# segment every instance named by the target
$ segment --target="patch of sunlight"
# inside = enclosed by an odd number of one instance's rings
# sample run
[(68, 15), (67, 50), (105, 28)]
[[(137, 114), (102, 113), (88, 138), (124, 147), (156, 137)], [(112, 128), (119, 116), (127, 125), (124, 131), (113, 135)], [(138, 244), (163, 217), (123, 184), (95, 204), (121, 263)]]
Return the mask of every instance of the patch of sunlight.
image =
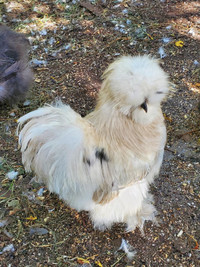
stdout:
[(200, 83), (195, 83), (195, 84), (188, 82), (186, 82), (187, 85), (190, 91), (192, 91), (192, 92), (200, 94)]
[(199, 40), (200, 39), (199, 22), (199, 16), (200, 2), (192, 1), (188, 1), (184, 2), (178, 3), (172, 8), (172, 15), (177, 12), (178, 14), (173, 20), (175, 24), (175, 29), (181, 34), (183, 34), (195, 40)]
[(8, 13), (13, 12), (15, 11), (20, 12), (24, 11), (24, 7), (22, 3), (20, 3), (17, 1), (13, 1), (9, 2), (5, 2), (5, 6)]

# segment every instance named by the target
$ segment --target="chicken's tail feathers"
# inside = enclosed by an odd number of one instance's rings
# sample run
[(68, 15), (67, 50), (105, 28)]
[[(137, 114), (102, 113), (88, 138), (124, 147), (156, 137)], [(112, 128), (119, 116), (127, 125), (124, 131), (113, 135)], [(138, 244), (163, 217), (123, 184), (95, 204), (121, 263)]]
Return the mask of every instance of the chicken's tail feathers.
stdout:
[[(41, 107), (33, 111), (28, 113), (21, 117), (17, 120), (18, 124), (16, 134), (19, 138), (19, 145), (21, 148), (21, 141), (23, 134), (25, 130), (24, 126), (28, 125), (27, 126), (27, 128), (30, 128), (35, 126), (39, 127), (43, 123), (47, 124), (47, 128), (49, 122), (49, 128), (52, 124), (54, 119), (57, 119), (57, 122), (60, 122), (62, 125), (62, 119), (67, 118), (69, 119), (69, 112), (74, 115), (74, 118), (71, 118), (71, 122), (76, 116), (80, 116), (74, 112), (69, 105), (64, 105), (61, 100), (57, 100), (56, 102), (51, 105), (49, 104), (45, 104), (44, 107)], [(30, 123), (32, 119), (32, 123), (27, 124), (29, 121)]]
[[(59, 194), (61, 198), (66, 199), (72, 206), (77, 208), (76, 204), (72, 201), (76, 201), (65, 195), (70, 194), (70, 190), (82, 194), (83, 190), (88, 191), (88, 170), (95, 159), (94, 140), (94, 132), (93, 128), (87, 120), (83, 119), (79, 114), (72, 110), (70, 106), (64, 105), (60, 102), (56, 102), (56, 105), (47, 105), (25, 115), (18, 120), (18, 129), (19, 147), (22, 153), (22, 162), (27, 172), (34, 172), (39, 182), (44, 182), (50, 191)], [(96, 184), (96, 180), (92, 182)]]
[[(30, 171), (30, 166), (34, 160), (38, 157), (38, 152), (46, 146), (47, 152), (51, 150), (53, 154), (57, 153), (56, 150), (62, 149), (62, 141), (64, 146), (65, 144), (64, 139), (70, 137), (80, 141), (78, 142), (81, 143), (83, 132), (81, 125), (82, 118), (79, 114), (72, 110), (70, 106), (64, 105), (60, 102), (57, 102), (56, 105), (45, 105), (44, 107), (40, 108), (25, 115), (18, 119), (18, 126), (17, 131), (19, 148), (21, 149), (22, 155), (22, 160), (24, 164), (27, 171)], [(76, 122), (80, 120), (80, 123)], [(69, 142), (66, 140), (66, 144)], [(52, 144), (52, 148), (50, 147)]]

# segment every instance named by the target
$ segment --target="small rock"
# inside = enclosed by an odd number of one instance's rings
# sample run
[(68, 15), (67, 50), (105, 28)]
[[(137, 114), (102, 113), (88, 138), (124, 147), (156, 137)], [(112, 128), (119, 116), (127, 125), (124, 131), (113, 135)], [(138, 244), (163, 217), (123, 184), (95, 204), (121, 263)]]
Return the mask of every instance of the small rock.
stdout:
[(120, 4), (116, 4), (118, 5), (113, 6), (113, 9), (116, 9), (120, 7)]
[(172, 28), (172, 26), (170, 25), (165, 28), (168, 29), (168, 30)]
[(71, 48), (71, 44), (70, 43), (65, 46), (64, 47), (65, 50), (69, 50)]
[(128, 10), (127, 9), (123, 9), (125, 10), (122, 10), (123, 15), (124, 14), (128, 14)]
[(121, 28), (118, 30), (122, 33), (127, 34), (127, 31)]
[(39, 228), (35, 227), (36, 228), (30, 228), (30, 232), (29, 230), (30, 235), (36, 234), (37, 235), (44, 235), (48, 233), (49, 231), (47, 229), (43, 228)]
[(127, 25), (130, 25), (131, 24), (131, 20), (127, 19), (126, 22)]
[(36, 50), (38, 47), (38, 45), (34, 45), (33, 47), (32, 45), (32, 50)]
[(37, 192), (37, 196), (42, 196), (44, 192), (44, 188), (40, 188)]
[(10, 244), (5, 247), (3, 249), (0, 253), (0, 255), (4, 253), (5, 252), (14, 252), (15, 250), (14, 245), (12, 244)]
[(44, 29), (40, 31), (39, 34), (43, 36), (46, 35), (47, 35), (47, 33), (46, 29)]
[(23, 104), (23, 106), (29, 106), (31, 102), (30, 100), (26, 100)]
[(8, 224), (8, 220), (0, 220), (0, 228), (6, 226)]
[(187, 32), (194, 37), (197, 35), (197, 34), (194, 28), (192, 28)]
[(48, 42), (50, 45), (53, 45), (56, 41), (54, 37), (51, 37)]
[(43, 60), (39, 60), (34, 58), (34, 59), (31, 60), (31, 64), (35, 66), (45, 65), (46, 66), (47, 65), (47, 61)]
[(40, 83), (41, 81), (41, 79), (36, 78), (35, 81), (36, 83)]
[(6, 178), (10, 179), (8, 180), (13, 180), (17, 178), (18, 172), (16, 171), (17, 172), (13, 171), (11, 171), (6, 174)]
[(177, 235), (177, 237), (181, 237), (183, 233), (183, 229), (182, 231), (181, 229)]
[(160, 47), (158, 51), (159, 55), (160, 53), (160, 58), (165, 58), (167, 56), (165, 52), (163, 47)]
[(56, 209), (54, 208), (50, 209), (48, 209), (49, 214), (50, 213), (54, 211)]
[(162, 38), (163, 43), (169, 43), (171, 40), (171, 38), (165, 37)]

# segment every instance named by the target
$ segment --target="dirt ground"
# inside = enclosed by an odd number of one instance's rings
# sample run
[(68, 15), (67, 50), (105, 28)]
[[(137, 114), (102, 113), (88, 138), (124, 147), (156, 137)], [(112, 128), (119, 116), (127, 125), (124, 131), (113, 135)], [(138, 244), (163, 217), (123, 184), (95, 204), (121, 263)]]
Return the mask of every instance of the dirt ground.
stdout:
[[(199, 220), (200, 128), (199, 124), (200, 106), (200, 72), (199, 41), (200, 5), (199, 1), (159, 0), (123, 0), (73, 1), (61, 0), (53, 1), (23, 0), (13, 1), (0, 1), (0, 21), (11, 28), (28, 36), (31, 44), (30, 58), (35, 77), (35, 81), (26, 101), (14, 106), (0, 106), (0, 257), (1, 266), (111, 266), (141, 266), (145, 267), (172, 266), (199, 267)], [(69, 104), (83, 116), (94, 108), (96, 96), (101, 84), (101, 75), (106, 66), (116, 58), (124, 54), (150, 54), (160, 58), (164, 69), (169, 73), (172, 90), (168, 99), (163, 105), (163, 110), (166, 121), (168, 136), (163, 164), (160, 175), (151, 188), (158, 212), (159, 226), (149, 222), (145, 224), (143, 235), (137, 228), (134, 232), (126, 233), (123, 225), (116, 225), (103, 233), (94, 229), (86, 212), (79, 213), (68, 207), (54, 195), (49, 193), (43, 186), (31, 181), (33, 175), (25, 174), (21, 161), (21, 155), (17, 148), (16, 121), (22, 115), (41, 106), (45, 103), (50, 103), (57, 97)], [(123, 250), (119, 250), (123, 238), (137, 252), (131, 261)], [(6, 174), (11, 171), (18, 171), (17, 179), (9, 180)]]

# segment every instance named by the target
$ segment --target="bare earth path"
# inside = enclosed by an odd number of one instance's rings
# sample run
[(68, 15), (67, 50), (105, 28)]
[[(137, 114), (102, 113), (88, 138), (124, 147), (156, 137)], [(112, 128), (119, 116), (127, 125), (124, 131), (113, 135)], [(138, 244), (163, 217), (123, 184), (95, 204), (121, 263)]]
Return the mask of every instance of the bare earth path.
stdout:
[[(199, 27), (200, 20), (199, 16), (200, 6), (199, 1), (137, 0), (111, 1), (107, 0), (89, 1), (46, 1), (30, 0), (12, 1), (0, 1), (0, 21), (18, 32), (24, 32), (29, 37), (31, 44), (30, 58), (35, 74), (35, 82), (26, 102), (12, 107), (0, 106), (0, 251), (1, 266), (114, 266), (141, 266), (145, 267), (176, 266), (199, 267), (199, 187), (200, 165), (199, 161), (200, 151), (200, 59), (199, 54), (200, 43)], [(51, 103), (57, 96), (84, 116), (94, 107), (96, 95), (100, 87), (102, 73), (106, 66), (118, 56), (125, 54), (137, 55), (145, 53), (160, 57), (163, 68), (169, 73), (173, 91), (163, 107), (167, 125), (168, 135), (164, 161), (159, 178), (155, 182), (151, 189), (154, 196), (158, 214), (159, 225), (145, 224), (143, 236), (138, 230), (130, 233), (125, 233), (123, 225), (118, 225), (104, 232), (94, 230), (86, 212), (78, 213), (68, 207), (54, 195), (50, 194), (42, 185), (30, 181), (33, 176), (25, 174), (21, 162), (21, 156), (17, 148), (16, 121), (20, 116), (46, 103)], [(124, 251), (119, 249), (123, 238), (137, 253), (133, 259), (129, 259)], [(17, 179), (9, 180), (5, 174), (13, 170), (18, 172)]]

